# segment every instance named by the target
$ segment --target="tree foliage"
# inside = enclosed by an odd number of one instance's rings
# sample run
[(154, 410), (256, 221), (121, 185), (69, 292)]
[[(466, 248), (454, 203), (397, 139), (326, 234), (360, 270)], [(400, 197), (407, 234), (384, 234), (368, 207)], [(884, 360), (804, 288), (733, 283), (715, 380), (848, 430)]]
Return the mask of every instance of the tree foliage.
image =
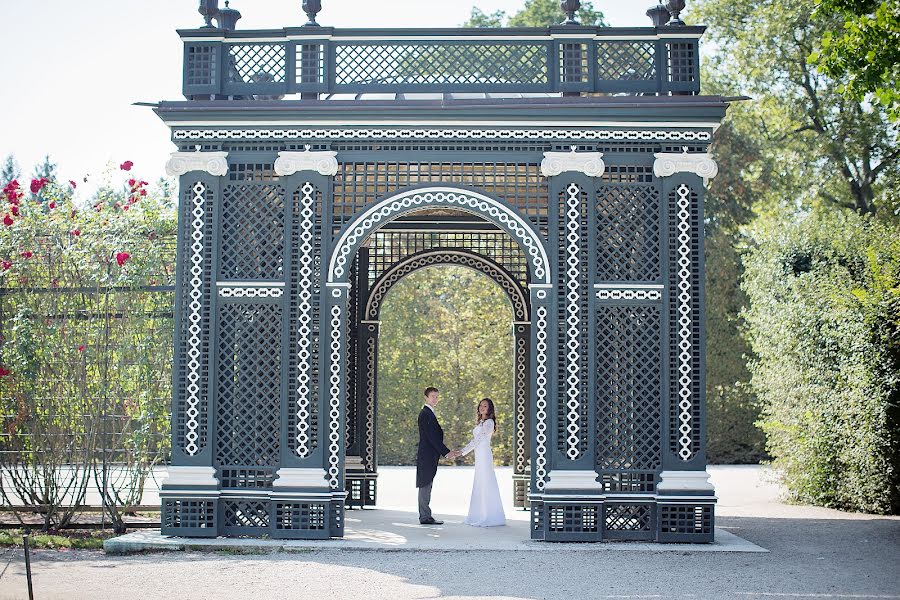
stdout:
[(826, 31), (823, 36), (821, 50), (812, 53), (810, 59), (830, 76), (844, 80), (840, 89), (851, 98), (861, 101), (871, 94), (875, 101), (888, 112), (893, 121), (900, 121), (900, 0), (820, 0), (817, 13), (824, 16), (837, 16), (845, 19), (839, 28)]
[(765, 406), (760, 423), (766, 433), (768, 448), (793, 500), (844, 509), (883, 513), (900, 513), (900, 237), (897, 229), (851, 211), (816, 210), (801, 220), (790, 213), (758, 221), (755, 236), (759, 244), (747, 255), (744, 288), (751, 301), (745, 315), (750, 327), (750, 340), (756, 357), (751, 363), (752, 385)]
[[(485, 13), (476, 7), (472, 8), (470, 18), (464, 23), (462, 27), (546, 27), (562, 23), (566, 18), (560, 7), (559, 0), (525, 0), (523, 8), (511, 16), (501, 10), (490, 13)], [(605, 26), (604, 16), (602, 12), (594, 8), (591, 2), (584, 2), (575, 16), (580, 25)]]
[[(423, 402), (423, 388), (433, 386), (440, 390), (441, 400), (437, 410), (449, 448), (460, 448), (470, 440), (475, 421), (475, 408), (483, 397), (490, 397), (495, 402), (499, 426), (492, 442), (495, 462), (509, 465), (512, 457), (513, 405), (513, 355), (512, 310), (508, 299), (500, 287), (483, 275), (461, 267), (431, 267), (411, 273), (393, 287), (383, 305), (379, 341), (377, 436), (379, 463), (384, 465), (414, 464), (418, 434), (416, 419)], [(459, 463), (472, 463), (470, 455)]]

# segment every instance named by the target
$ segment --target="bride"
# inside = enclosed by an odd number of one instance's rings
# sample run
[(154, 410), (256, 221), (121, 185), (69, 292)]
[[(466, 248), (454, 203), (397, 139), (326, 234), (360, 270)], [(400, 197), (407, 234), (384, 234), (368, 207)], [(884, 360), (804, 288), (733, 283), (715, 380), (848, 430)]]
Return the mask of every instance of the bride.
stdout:
[(483, 527), (505, 525), (505, 517), (496, 477), (494, 472), (491, 445), (491, 438), (496, 428), (495, 408), (491, 399), (485, 398), (479, 404), (477, 410), (477, 424), (473, 431), (473, 440), (458, 451), (463, 455), (475, 450), (475, 473), (468, 515), (464, 522), (469, 525)]

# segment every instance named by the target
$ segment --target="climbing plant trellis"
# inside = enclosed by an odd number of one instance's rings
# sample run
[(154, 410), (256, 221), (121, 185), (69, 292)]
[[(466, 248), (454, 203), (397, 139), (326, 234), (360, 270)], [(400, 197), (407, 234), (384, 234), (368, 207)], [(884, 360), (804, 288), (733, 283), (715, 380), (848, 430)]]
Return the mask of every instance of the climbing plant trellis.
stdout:
[(702, 202), (705, 181), (717, 173), (707, 149), (728, 104), (723, 98), (699, 96), (698, 41), (703, 29), (678, 25), (622, 30), (571, 25), (529, 30), (338, 30), (310, 25), (300, 28), (248, 32), (211, 28), (180, 31), (185, 44), (184, 102), (163, 102), (156, 108), (177, 146), (168, 171), (180, 176), (181, 198), (172, 468), (161, 493), (165, 535), (265, 535), (281, 538), (341, 537), (346, 505), (377, 505), (376, 382), (380, 303), (393, 284), (417, 269), (440, 264), (462, 265), (486, 274), (506, 291), (514, 312), (515, 502), (531, 510), (531, 537), (548, 541), (631, 539), (698, 542), (712, 541), (715, 498), (705, 468)]

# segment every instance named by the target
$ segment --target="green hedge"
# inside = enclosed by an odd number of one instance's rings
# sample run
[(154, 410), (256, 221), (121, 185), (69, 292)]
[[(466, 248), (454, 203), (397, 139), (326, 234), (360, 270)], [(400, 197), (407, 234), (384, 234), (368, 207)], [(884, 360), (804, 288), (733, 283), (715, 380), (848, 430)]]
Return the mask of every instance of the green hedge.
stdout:
[(756, 233), (757, 246), (747, 255), (744, 285), (751, 306), (745, 313), (755, 359), (750, 363), (751, 383), (763, 406), (760, 424), (767, 436), (767, 448), (794, 501), (838, 508), (886, 514), (900, 512), (900, 245), (900, 230), (847, 211), (813, 213), (764, 221)]

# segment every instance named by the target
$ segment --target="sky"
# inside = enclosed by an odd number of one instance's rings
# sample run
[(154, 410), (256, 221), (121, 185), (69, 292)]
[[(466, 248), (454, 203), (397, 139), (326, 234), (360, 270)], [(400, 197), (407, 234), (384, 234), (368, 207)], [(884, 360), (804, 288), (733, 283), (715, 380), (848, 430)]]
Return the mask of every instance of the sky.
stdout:
[[(194, 0), (0, 0), (0, 22), (6, 25), (0, 41), (4, 90), (0, 95), (0, 160), (13, 153), (23, 172), (23, 179), (29, 179), (34, 165), (47, 153), (59, 166), (59, 179), (80, 181), (89, 174), (89, 185), (82, 185), (78, 194), (89, 194), (108, 167), (131, 159), (136, 176), (152, 181), (164, 175), (164, 164), (173, 150), (168, 130), (148, 107), (133, 107), (133, 103), (181, 99), (182, 45), (175, 29), (200, 27), (203, 23)], [(323, 9), (318, 18), (319, 24), (337, 27), (457, 27), (468, 18), (474, 4), (487, 14), (500, 9), (514, 14), (522, 5), (524, 0), (323, 0)], [(243, 13), (237, 29), (260, 29), (302, 25), (306, 20), (299, 0), (233, 0), (230, 5)], [(594, 7), (603, 11), (611, 26), (640, 26), (651, 25), (644, 13), (652, 0), (593, 0)]]

